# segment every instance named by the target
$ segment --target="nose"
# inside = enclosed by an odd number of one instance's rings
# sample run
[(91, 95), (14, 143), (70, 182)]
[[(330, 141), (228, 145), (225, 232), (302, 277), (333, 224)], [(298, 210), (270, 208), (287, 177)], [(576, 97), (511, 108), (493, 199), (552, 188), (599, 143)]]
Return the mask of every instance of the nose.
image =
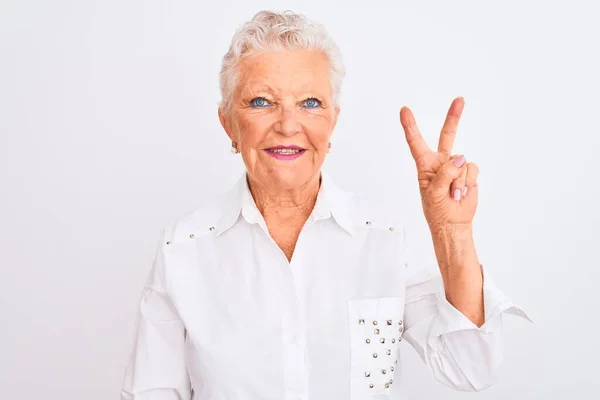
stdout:
[(298, 112), (293, 105), (287, 105), (282, 108), (280, 114), (276, 123), (274, 127), (277, 133), (279, 133), (285, 136), (292, 136), (300, 132), (301, 128)]

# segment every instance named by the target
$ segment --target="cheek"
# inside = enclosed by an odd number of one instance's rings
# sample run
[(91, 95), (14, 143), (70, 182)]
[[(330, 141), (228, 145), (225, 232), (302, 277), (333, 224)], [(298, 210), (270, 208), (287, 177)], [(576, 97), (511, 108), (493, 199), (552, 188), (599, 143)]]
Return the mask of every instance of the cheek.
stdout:
[(238, 135), (243, 159), (246, 166), (251, 172), (255, 172), (256, 168), (260, 165), (260, 153), (261, 143), (263, 143), (269, 131), (270, 121), (264, 116), (253, 115), (249, 116), (240, 116), (238, 119)]
[(263, 119), (265, 118), (239, 118), (239, 126), (238, 133), (240, 141), (243, 147), (250, 149), (258, 147), (258, 145), (264, 138), (268, 129), (268, 122)]
[(312, 116), (308, 118), (305, 125), (308, 138), (318, 152), (322, 152), (327, 150), (328, 145), (331, 134), (331, 120), (325, 117), (321, 116)]

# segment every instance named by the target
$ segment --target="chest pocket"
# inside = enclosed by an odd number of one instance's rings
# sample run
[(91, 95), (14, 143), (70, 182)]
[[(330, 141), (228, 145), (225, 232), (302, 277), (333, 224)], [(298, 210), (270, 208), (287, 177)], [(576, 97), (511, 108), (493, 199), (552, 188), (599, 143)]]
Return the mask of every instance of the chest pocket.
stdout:
[(350, 340), (351, 364), (350, 387), (352, 400), (368, 398), (374, 396), (387, 395), (394, 382), (394, 378), (397, 368), (399, 344), (404, 328), (404, 297), (386, 297), (380, 298), (352, 300), (348, 301), (348, 311)]

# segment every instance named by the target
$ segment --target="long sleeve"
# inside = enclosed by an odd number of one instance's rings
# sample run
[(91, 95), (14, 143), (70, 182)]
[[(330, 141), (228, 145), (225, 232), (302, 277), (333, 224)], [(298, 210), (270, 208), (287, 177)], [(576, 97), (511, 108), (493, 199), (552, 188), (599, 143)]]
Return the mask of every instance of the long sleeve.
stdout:
[(509, 313), (529, 319), (524, 312), (512, 303), (494, 284), (483, 268), (485, 323), (479, 328), (446, 300), (442, 279), (437, 267), (424, 270), (409, 277), (407, 284), (405, 314), (405, 328), (404, 337), (415, 349), (426, 364), (434, 377), (444, 384), (458, 390), (467, 391), (479, 391), (491, 385), (495, 371), (502, 361), (503, 353), (502, 314)]
[(164, 237), (159, 246), (152, 269), (142, 293), (135, 329), (134, 344), (126, 371), (120, 400), (189, 400), (191, 396), (190, 382), (185, 363), (184, 351), (185, 339), (185, 327), (179, 316), (166, 291), (165, 284), (165, 270), (163, 249), (164, 243)]

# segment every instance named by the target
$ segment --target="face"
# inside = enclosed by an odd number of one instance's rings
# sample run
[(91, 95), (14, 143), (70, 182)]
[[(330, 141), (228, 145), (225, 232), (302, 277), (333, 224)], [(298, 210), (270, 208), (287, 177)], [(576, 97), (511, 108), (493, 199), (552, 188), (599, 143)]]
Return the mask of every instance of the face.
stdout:
[(231, 111), (225, 114), (219, 109), (219, 117), (224, 128), (231, 140), (236, 143), (245, 163), (250, 180), (270, 190), (292, 190), (300, 188), (317, 178), (328, 150), (329, 140), (336, 123), (339, 109), (333, 105), (329, 62), (323, 53), (311, 50), (277, 52), (263, 52), (244, 58), (239, 66), (238, 80)]

